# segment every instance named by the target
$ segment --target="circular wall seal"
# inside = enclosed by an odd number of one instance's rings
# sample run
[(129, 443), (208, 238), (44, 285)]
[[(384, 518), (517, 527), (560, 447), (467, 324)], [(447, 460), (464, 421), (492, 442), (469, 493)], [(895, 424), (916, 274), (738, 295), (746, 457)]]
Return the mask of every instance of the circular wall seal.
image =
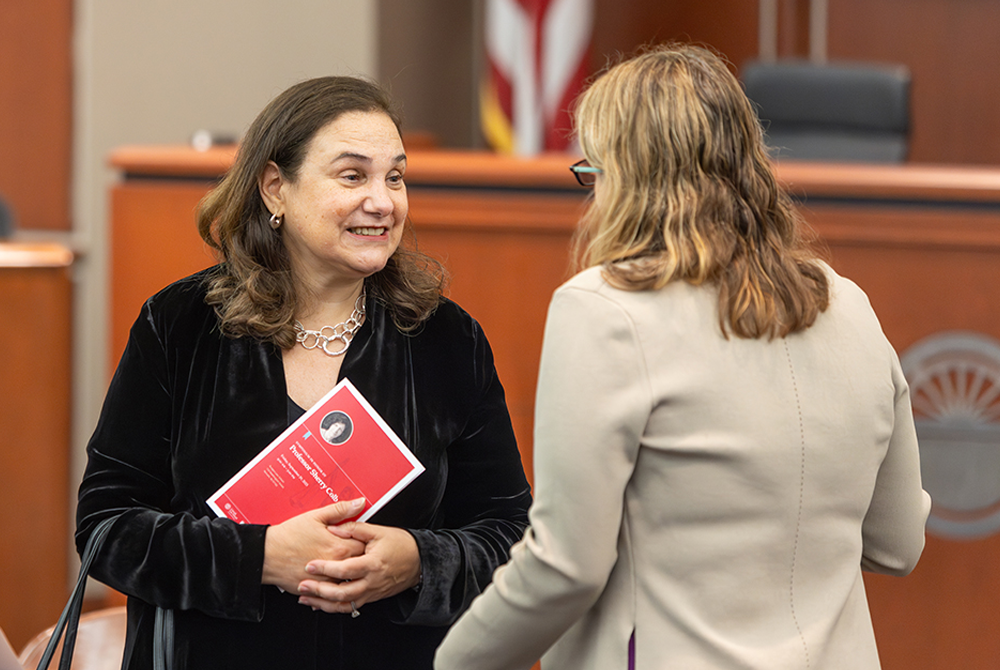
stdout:
[(903, 371), (909, 383), (919, 443), (923, 484), (933, 500), (927, 529), (939, 535), (959, 539), (973, 539), (995, 534), (1000, 528), (1000, 342), (984, 335), (966, 332), (942, 332), (922, 340), (908, 349), (900, 359)]

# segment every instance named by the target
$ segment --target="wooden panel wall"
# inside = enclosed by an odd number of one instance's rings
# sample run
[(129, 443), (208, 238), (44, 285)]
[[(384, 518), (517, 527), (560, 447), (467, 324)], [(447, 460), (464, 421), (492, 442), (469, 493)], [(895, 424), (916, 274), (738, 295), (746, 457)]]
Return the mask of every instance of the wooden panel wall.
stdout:
[(0, 625), (18, 650), (37, 633), (55, 623), (67, 597), (69, 517), (70, 357), (72, 350), (70, 252), (54, 245), (31, 246), (0, 243), (0, 438)]
[(70, 189), (72, 106), (72, 0), (34, 0), (30, 2), (0, 1), (0, 25), (2, 32), (0, 43), (0, 194), (10, 203), (16, 214), (19, 229), (69, 230), (70, 226), (69, 205)]
[(410, 206), (420, 250), (443, 261), (452, 276), (448, 295), (481, 323), (493, 349), (497, 370), (506, 393), (507, 403), (527, 476), (532, 481), (534, 398), (548, 301), (555, 289), (569, 277), (569, 253), (572, 235), (583, 208), (585, 192), (511, 196), (486, 190), (460, 193), (432, 188), (411, 187), (409, 191)]
[(111, 233), (110, 338), (111, 339), (109, 380), (125, 348), (131, 326), (145, 300), (155, 292), (176, 280), (215, 264), (214, 256), (198, 235), (195, 214), (198, 203), (210, 188), (211, 182), (194, 180), (158, 182), (136, 180), (114, 187), (111, 196), (111, 214), (113, 223)]
[(744, 0), (715, 0), (708, 2), (699, 0), (595, 0), (595, 24), (593, 46), (594, 70), (603, 66), (607, 58), (617, 53), (630, 54), (639, 46), (675, 40), (702, 43), (712, 46), (726, 55), (737, 67), (749, 58), (756, 57), (758, 50), (758, 3)]
[(479, 128), (476, 109), (477, 77), (474, 54), (479, 42), (474, 23), (474, 3), (467, 0), (379, 0), (378, 7), (379, 38), (378, 45), (378, 79), (388, 85), (395, 98), (403, 102), (404, 129), (426, 132), (438, 146), (447, 147), (479, 146)]
[(1000, 90), (994, 84), (1000, 77), (1000, 51), (997, 47), (997, 36), (1000, 32), (1000, 3), (984, 1), (926, 0), (829, 0), (829, 53), (831, 58), (884, 61), (908, 65), (913, 77), (912, 102), (912, 150), (910, 160), (916, 162), (1000, 164)]

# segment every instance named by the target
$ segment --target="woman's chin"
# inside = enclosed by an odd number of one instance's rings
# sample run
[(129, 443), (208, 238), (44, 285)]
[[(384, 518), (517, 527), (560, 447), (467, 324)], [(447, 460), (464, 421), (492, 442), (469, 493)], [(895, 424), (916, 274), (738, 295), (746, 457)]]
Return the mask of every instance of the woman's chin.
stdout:
[(359, 262), (351, 265), (351, 268), (357, 276), (364, 277), (368, 277), (384, 269), (388, 260), (388, 256), (382, 258)]

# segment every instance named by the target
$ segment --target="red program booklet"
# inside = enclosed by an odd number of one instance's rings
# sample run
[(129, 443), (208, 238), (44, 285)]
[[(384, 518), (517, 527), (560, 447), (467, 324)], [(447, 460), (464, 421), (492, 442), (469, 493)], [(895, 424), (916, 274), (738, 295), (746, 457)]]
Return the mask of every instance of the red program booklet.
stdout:
[(207, 500), (208, 504), (220, 516), (242, 523), (274, 525), (303, 512), (341, 501), (364, 497), (367, 504), (357, 520), (365, 521), (424, 470), (422, 465), (346, 377), (332, 390)]

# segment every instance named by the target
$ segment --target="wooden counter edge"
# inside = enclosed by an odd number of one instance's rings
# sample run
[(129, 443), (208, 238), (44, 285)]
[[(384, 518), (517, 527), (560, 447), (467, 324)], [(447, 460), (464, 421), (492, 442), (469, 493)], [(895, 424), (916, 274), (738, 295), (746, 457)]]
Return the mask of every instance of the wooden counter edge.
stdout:
[(0, 268), (62, 267), (67, 267), (71, 265), (74, 259), (73, 251), (62, 245), (50, 243), (32, 243), (0, 242)]
[[(984, 166), (918, 164), (824, 163), (784, 161), (776, 163), (776, 175), (794, 196), (866, 200), (891, 200), (989, 204), (1000, 206), (1000, 169)], [(578, 157), (572, 154), (551, 153), (525, 158), (474, 150), (415, 150), (408, 152), (407, 180), (413, 186), (469, 187), (532, 190), (580, 190), (568, 168)], [(218, 178), (230, 167), (236, 153), (236, 146), (223, 146), (201, 151), (182, 145), (123, 146), (110, 154), (109, 164), (131, 177)]]
[(233, 163), (237, 150), (236, 145), (215, 146), (203, 151), (184, 145), (143, 145), (139, 146), (124, 146), (112, 151), (108, 160), (109, 165), (123, 171), (127, 176), (174, 177), (180, 178), (191, 177), (215, 179), (222, 176)]
[[(522, 158), (472, 150), (417, 150), (408, 152), (407, 178), (412, 184), (454, 186), (505, 187), (581, 190), (568, 167), (579, 158), (565, 153), (550, 153), (530, 158)], [(201, 151), (182, 145), (151, 145), (147, 146), (124, 146), (113, 151), (109, 157), (109, 164), (132, 177), (168, 177), (219, 178), (232, 165), (238, 149), (234, 146), (220, 146)]]
[(776, 175), (793, 196), (824, 197), (836, 199), (889, 200), (990, 203), (1000, 206), (1000, 169), (990, 167), (922, 164), (903, 164), (899, 165), (795, 162), (776, 163)]

